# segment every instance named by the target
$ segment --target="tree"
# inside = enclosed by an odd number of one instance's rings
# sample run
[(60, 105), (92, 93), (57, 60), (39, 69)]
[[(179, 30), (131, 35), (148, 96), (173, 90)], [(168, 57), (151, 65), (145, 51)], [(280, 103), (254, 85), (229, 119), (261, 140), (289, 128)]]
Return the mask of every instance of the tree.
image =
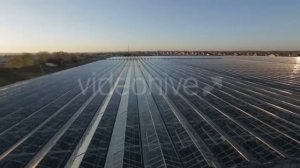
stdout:
[(42, 64), (46, 63), (51, 56), (51, 54), (47, 52), (43, 51), (44, 52), (38, 52), (36, 55), (39, 63)]
[(25, 67), (34, 66), (36, 63), (36, 58), (31, 54), (29, 53), (25, 53), (17, 56), (12, 56), (12, 58), (7, 61), (7, 64), (6, 62), (5, 67), (10, 68), (21, 68)]

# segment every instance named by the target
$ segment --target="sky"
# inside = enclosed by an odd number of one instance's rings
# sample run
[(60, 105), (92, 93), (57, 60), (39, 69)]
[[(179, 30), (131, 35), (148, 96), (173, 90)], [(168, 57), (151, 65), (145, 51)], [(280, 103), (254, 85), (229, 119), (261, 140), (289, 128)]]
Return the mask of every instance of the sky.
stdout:
[(17, 52), (59, 51), (76, 52), (121, 51), (127, 51), (128, 45), (131, 51), (142, 50), (239, 50), (300, 50), (300, 0), (294, 0), (0, 0), (0, 53)]

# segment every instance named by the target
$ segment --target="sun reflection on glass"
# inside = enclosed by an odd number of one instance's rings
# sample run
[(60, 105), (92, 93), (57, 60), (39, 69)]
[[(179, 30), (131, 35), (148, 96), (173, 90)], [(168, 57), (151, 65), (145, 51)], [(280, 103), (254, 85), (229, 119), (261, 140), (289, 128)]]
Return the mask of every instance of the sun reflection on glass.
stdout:
[(300, 57), (296, 57), (295, 60), (296, 58), (296, 63), (293, 67), (291, 77), (294, 78), (297, 73), (298, 75), (298, 73), (300, 69)]
[(300, 57), (296, 57), (295, 60), (296, 58), (296, 64), (300, 64)]

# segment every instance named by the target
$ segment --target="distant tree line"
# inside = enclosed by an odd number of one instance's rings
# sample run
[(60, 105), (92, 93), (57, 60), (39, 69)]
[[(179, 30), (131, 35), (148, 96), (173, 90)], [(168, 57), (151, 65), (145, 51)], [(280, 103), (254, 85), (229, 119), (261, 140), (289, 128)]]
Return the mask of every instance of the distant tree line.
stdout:
[(62, 67), (67, 66), (71, 64), (75, 64), (85, 59), (87, 59), (87, 57), (91, 57), (89, 58), (95, 57), (95, 55), (82, 53), (77, 53), (57, 52), (52, 53), (46, 52), (39, 52), (34, 54), (32, 53), (25, 53), (18, 55), (10, 56), (10, 59), (5, 63), (4, 67), (7, 68), (14, 68), (18, 69), (20, 68), (44, 65), (48, 63), (50, 63), (59, 67)]

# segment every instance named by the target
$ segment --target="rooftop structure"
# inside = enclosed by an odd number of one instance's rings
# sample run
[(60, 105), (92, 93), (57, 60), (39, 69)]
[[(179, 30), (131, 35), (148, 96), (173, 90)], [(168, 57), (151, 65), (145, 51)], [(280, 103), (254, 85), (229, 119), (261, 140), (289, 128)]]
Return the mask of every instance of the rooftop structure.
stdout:
[(184, 168), (213, 167), (300, 167), (300, 58), (234, 57), (211, 56), (207, 57), (182, 57), (178, 56), (170, 57), (155, 57), (116, 57), (88, 64), (75, 68), (0, 88), (0, 168), (35, 167), (48, 168), (71, 167), (93, 168), (100, 167), (110, 168), (127, 167), (133, 168), (146, 167), (180, 167)]

